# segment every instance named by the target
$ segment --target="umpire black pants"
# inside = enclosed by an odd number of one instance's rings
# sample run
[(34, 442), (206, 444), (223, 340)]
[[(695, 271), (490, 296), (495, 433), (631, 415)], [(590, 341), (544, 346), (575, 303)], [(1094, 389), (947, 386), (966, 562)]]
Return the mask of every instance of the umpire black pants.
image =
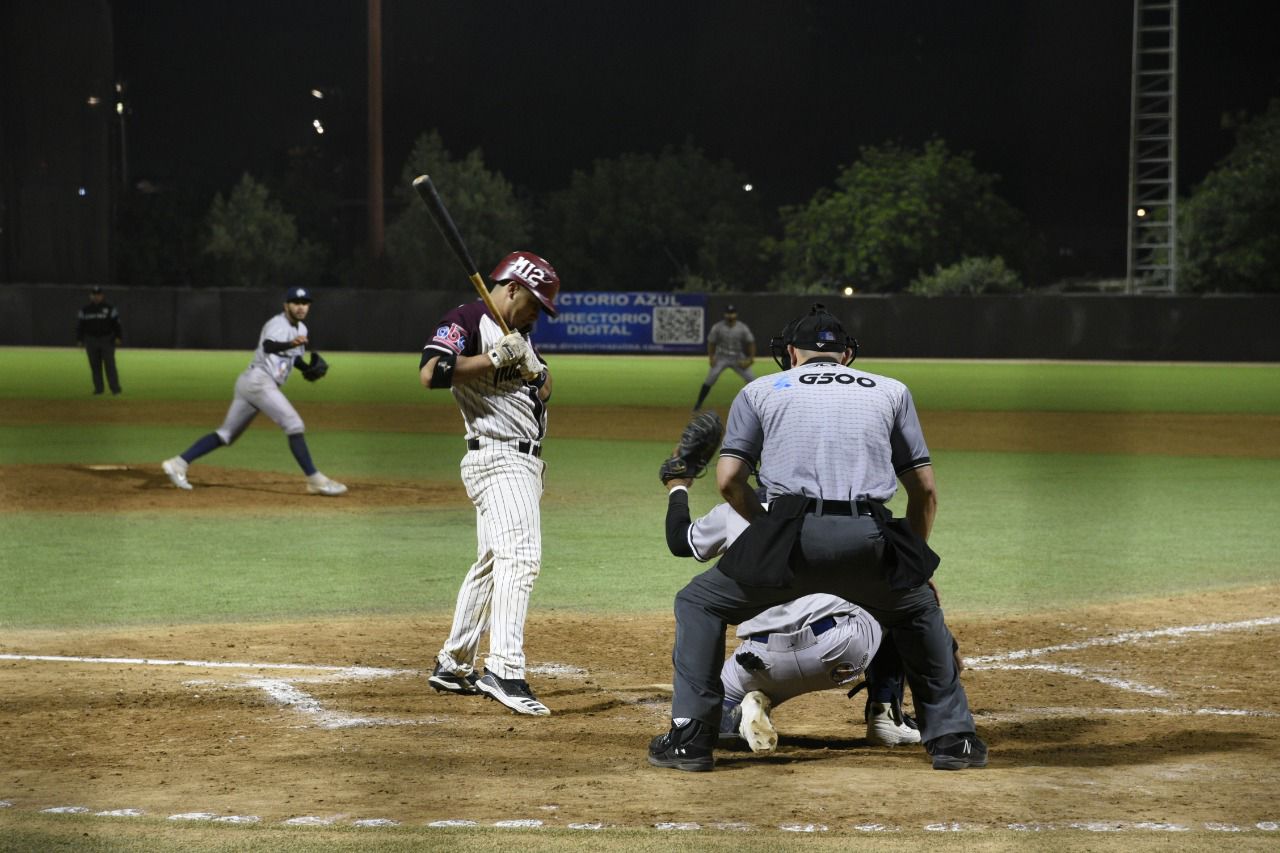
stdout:
[(892, 590), (882, 576), (883, 538), (869, 516), (805, 516), (793, 583), (784, 589), (740, 585), (714, 567), (696, 576), (676, 595), (673, 717), (698, 719), (718, 730), (723, 693), (719, 672), (723, 663), (723, 637), (726, 624), (739, 624), (770, 607), (812, 593), (827, 593), (847, 599), (869, 611), (893, 637), (903, 662), (923, 740), (927, 742), (946, 734), (976, 731), (953, 655), (952, 637), (932, 589), (925, 585), (902, 591)]
[(99, 394), (104, 392), (103, 374), (105, 369), (106, 380), (112, 392), (117, 394), (121, 392), (115, 358), (115, 345), (113, 336), (86, 336), (84, 340), (86, 353), (88, 357), (95, 393)]

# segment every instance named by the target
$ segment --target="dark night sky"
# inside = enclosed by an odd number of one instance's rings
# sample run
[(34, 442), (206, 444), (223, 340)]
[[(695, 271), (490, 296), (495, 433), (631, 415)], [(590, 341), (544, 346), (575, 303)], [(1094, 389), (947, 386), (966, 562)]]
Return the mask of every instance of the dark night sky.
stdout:
[[(594, 159), (691, 140), (713, 157), (727, 157), (757, 185), (769, 207), (803, 201), (857, 156), (859, 146), (895, 140), (914, 146), (936, 134), (957, 150), (972, 150), (980, 169), (1002, 175), (1002, 191), (1049, 238), (1050, 247), (1069, 246), (1114, 274), (1123, 272), (1132, 10), (1129, 0), (855, 0), (820, 2), (734, 0), (503, 2), (384, 0), (384, 101), (386, 177), (395, 182), (415, 136), (437, 128), (455, 157), (480, 146), (490, 167), (534, 192), (559, 188)], [(128, 82), (130, 166), (134, 176), (195, 174), (226, 187), (241, 171), (263, 173), (289, 145), (316, 143), (310, 122), (319, 106), (329, 131), (321, 143), (345, 150), (358, 171), (365, 163), (366, 4), (360, 0), (199, 0), (115, 0), (116, 72)], [(1185, 195), (1229, 149), (1234, 136), (1220, 126), (1224, 111), (1259, 111), (1280, 92), (1280, 52), (1274, 44), (1276, 4), (1270, 0), (1181, 0), (1179, 81), (1180, 185)], [(339, 91), (321, 106), (307, 94), (313, 86)]]

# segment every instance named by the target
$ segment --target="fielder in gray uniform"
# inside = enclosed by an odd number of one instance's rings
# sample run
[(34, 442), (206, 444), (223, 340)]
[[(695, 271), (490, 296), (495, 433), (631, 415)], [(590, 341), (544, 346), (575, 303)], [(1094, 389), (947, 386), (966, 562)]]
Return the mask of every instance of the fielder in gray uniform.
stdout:
[[(929, 581), (938, 559), (926, 544), (937, 509), (937, 492), (928, 451), (909, 390), (900, 381), (850, 368), (857, 347), (837, 319), (820, 306), (787, 326), (773, 348), (783, 372), (749, 383), (732, 404), (717, 470), (717, 483), (725, 500), (751, 524), (713, 568), (695, 577), (677, 594), (674, 690), (671, 729), (651, 741), (647, 759), (656, 766), (685, 770), (712, 770), (724, 689), (719, 677), (725, 624), (739, 624), (777, 604), (818, 593), (835, 595), (864, 607), (893, 637), (904, 663), (926, 749), (935, 769), (954, 770), (987, 765), (987, 747), (977, 736), (953, 651), (953, 640)], [(906, 519), (893, 519), (883, 504), (895, 495), (899, 480), (908, 492)], [(758, 464), (758, 480), (766, 491), (769, 509), (764, 511), (747, 477)]]
[(185, 490), (193, 489), (188, 477), (189, 464), (218, 448), (234, 443), (261, 411), (284, 431), (292, 454), (305, 475), (308, 493), (326, 496), (338, 496), (347, 493), (347, 487), (318, 471), (312, 460), (304, 435), (305, 428), (303, 420), (281, 390), (295, 366), (305, 367), (303, 356), (309, 344), (308, 329), (304, 321), (309, 314), (312, 298), (311, 293), (306, 287), (294, 287), (286, 290), (283, 312), (272, 317), (262, 327), (252, 361), (235, 383), (234, 397), (223, 423), (217, 430), (200, 438), (181, 454), (164, 461), (161, 467), (175, 487)]
[[(484, 694), (520, 714), (544, 716), (552, 712), (535, 697), (525, 678), (524, 629), (531, 591), (541, 565), (540, 503), (545, 465), (541, 458), (552, 386), (550, 373), (527, 338), (540, 310), (556, 316), (555, 300), (561, 281), (548, 261), (530, 252), (512, 252), (491, 272), (493, 303), (511, 332), (505, 336), (481, 299), (458, 307), (443, 316), (420, 359), (420, 382), (428, 389), (450, 389), (459, 407), (467, 430), (460, 474), (476, 510), (477, 556), (459, 590), (450, 634), (436, 656), (436, 667), (427, 682), (437, 691), (462, 695)], [(476, 670), (480, 640), (488, 632), (489, 648), (483, 677)]]
[(735, 305), (728, 305), (723, 318), (712, 326), (707, 335), (707, 349), (710, 368), (701, 387), (693, 410), (698, 411), (702, 406), (712, 387), (725, 369), (734, 370), (747, 384), (755, 379), (751, 369), (755, 356), (755, 339), (749, 328), (737, 319), (737, 311)]
[[(911, 718), (902, 712), (903, 682), (894, 646), (883, 639), (880, 626), (864, 610), (834, 595), (814, 594), (775, 606), (740, 624), (735, 635), (742, 641), (721, 667), (721, 681), (724, 687), (719, 743), (725, 745), (740, 737), (755, 752), (771, 752), (777, 745), (777, 734), (770, 717), (771, 708), (803, 693), (846, 687), (865, 671), (867, 678), (855, 691), (867, 687), (878, 699), (866, 703), (867, 740), (872, 744), (890, 746), (921, 741), (919, 732)], [(667, 543), (672, 554), (707, 561), (719, 555), (747, 528), (747, 522), (726, 503), (721, 503), (696, 520), (690, 520), (687, 490), (693, 480), (679, 477), (668, 482)], [(873, 684), (871, 672), (876, 663), (878, 674)]]

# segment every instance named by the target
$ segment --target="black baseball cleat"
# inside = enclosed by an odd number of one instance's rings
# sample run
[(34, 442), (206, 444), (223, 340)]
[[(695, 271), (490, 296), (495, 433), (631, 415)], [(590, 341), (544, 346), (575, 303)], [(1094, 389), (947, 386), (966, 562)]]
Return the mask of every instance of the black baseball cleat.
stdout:
[(477, 675), (473, 672), (461, 677), (454, 674), (437, 663), (433, 673), (428, 677), (428, 682), (436, 691), (464, 695), (477, 695), (479, 691), (476, 686), (478, 679)]
[(933, 769), (942, 770), (959, 770), (969, 768), (981, 768), (987, 766), (988, 750), (986, 745), (974, 732), (944, 735), (929, 742), (926, 748), (933, 759)]
[(516, 713), (538, 716), (548, 716), (552, 712), (535, 697), (526, 681), (522, 679), (502, 679), (489, 671), (475, 683), (479, 692), (499, 702)]
[(717, 740), (717, 732), (700, 720), (692, 720), (679, 728), (673, 723), (669, 731), (652, 739), (649, 746), (648, 761), (653, 766), (696, 772), (712, 771), (714, 764), (713, 749)]

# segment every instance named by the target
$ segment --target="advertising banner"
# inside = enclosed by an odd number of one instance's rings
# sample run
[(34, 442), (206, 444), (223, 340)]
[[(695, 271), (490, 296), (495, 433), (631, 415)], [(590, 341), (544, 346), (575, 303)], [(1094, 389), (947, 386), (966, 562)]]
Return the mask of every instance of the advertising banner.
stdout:
[(687, 353), (704, 352), (706, 324), (706, 294), (643, 292), (560, 292), (556, 302), (558, 317), (539, 316), (532, 338), (540, 351), (552, 352)]

